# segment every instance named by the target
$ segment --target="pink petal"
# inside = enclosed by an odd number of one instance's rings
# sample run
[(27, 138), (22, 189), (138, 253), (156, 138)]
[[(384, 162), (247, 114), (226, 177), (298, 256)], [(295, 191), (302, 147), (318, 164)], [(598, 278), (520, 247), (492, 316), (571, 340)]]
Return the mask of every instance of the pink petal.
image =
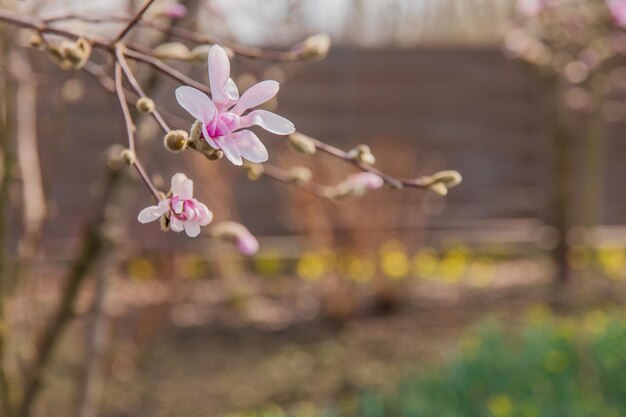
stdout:
[(201, 230), (199, 224), (195, 221), (188, 221), (184, 222), (184, 229), (186, 233), (189, 237), (195, 237), (199, 235)]
[(264, 162), (268, 160), (268, 153), (266, 148), (257, 136), (251, 130), (241, 130), (243, 131), (236, 132), (232, 134), (232, 138), (235, 139), (237, 146), (242, 157), (252, 162), (259, 163)]
[(154, 206), (150, 206), (141, 210), (138, 216), (138, 221), (143, 224), (151, 222), (157, 220), (164, 214), (169, 210), (169, 199), (160, 201), (158, 205)]
[[(213, 102), (219, 106), (222, 106), (228, 102), (231, 97), (230, 96), (226, 88), (230, 73), (230, 65), (228, 57), (224, 49), (218, 45), (214, 45), (209, 51), (208, 62), (209, 79)], [(232, 85), (228, 86), (232, 95), (232, 89)]]
[(183, 173), (177, 173), (172, 177), (171, 184), (171, 188), (173, 195), (177, 195), (182, 199), (191, 199), (193, 195), (193, 181), (189, 179)]
[(182, 107), (198, 120), (204, 123), (208, 123), (213, 119), (216, 114), (216, 107), (209, 97), (201, 91), (189, 86), (184, 86), (177, 88), (175, 92), (176, 98), (181, 107)]
[(239, 92), (237, 87), (236, 84), (232, 78), (228, 78), (226, 85), (226, 92), (228, 97), (230, 101), (230, 105), (234, 104), (239, 98)]
[(244, 92), (244, 93), (230, 112), (240, 115), (247, 110), (264, 103), (276, 95), (279, 89), (279, 83), (272, 80), (267, 80), (256, 84)]
[(208, 209), (206, 205), (202, 203), (198, 203), (198, 208), (201, 214), (201, 219), (199, 222), (201, 226), (205, 226), (207, 225), (212, 221), (213, 217), (213, 213)]
[(224, 153), (225, 156), (235, 165), (241, 166), (243, 163), (240, 152), (237, 146), (235, 141), (230, 137), (224, 137), (220, 137), (214, 138), (219, 147)]
[(295, 130), (294, 124), (287, 119), (274, 113), (264, 110), (255, 110), (241, 117), (240, 122), (240, 128), (244, 128), (257, 125), (270, 132), (276, 134), (281, 135), (292, 134)]
[(177, 218), (171, 215), (170, 220), (170, 224), (169, 226), (172, 231), (179, 232), (183, 231), (184, 227), (182, 221)]
[(202, 127), (203, 136), (209, 145), (215, 149), (219, 149), (219, 147), (215, 141), (211, 138), (207, 129), (206, 125), (203, 124)]

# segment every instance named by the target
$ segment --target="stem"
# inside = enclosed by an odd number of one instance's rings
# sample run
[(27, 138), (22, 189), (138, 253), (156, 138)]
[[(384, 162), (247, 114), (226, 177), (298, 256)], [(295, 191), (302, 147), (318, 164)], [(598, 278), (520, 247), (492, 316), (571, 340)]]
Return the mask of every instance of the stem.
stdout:
[(128, 139), (129, 150), (133, 153), (131, 163), (134, 167), (145, 184), (158, 202), (161, 200), (161, 195), (148, 176), (143, 166), (136, 157), (134, 133), (135, 127), (131, 117), (122, 83), (122, 69), (119, 61), (116, 61), (115, 66), (115, 85), (118, 98), (124, 117)]
[(153, 67), (162, 73), (186, 85), (191, 86), (207, 94), (212, 94), (209, 87), (191, 78), (154, 57), (131, 49), (125, 50), (125, 55), (130, 58), (137, 61), (143, 62)]
[[(121, 49), (122, 48), (116, 48), (116, 56), (124, 74), (131, 85), (139, 97), (147, 98), (146, 94), (135, 77), (129, 66)], [(150, 113), (155, 120), (161, 127), (164, 131), (166, 133), (171, 130), (159, 112), (156, 108)]]
[(129, 22), (125, 28), (119, 33), (112, 43), (115, 44), (122, 40), (139, 21), (143, 15), (154, 2), (156, 0), (147, 0), (142, 7)]

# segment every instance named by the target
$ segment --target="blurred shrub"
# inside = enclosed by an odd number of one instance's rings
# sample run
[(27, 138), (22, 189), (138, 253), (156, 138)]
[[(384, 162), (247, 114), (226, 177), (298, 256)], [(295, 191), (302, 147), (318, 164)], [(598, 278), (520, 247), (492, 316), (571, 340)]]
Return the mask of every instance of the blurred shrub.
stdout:
[(365, 417), (401, 416), (405, 417), (452, 416), (493, 417), (616, 417), (626, 415), (626, 317), (611, 317), (601, 311), (589, 312), (578, 324), (575, 320), (537, 319), (537, 312), (531, 312), (529, 323), (521, 333), (516, 335), (507, 334), (501, 325), (488, 323), (462, 340), (453, 358), (441, 367), (412, 376), (400, 384), (395, 393), (384, 395), (365, 393), (361, 396), (359, 406), (353, 415)]

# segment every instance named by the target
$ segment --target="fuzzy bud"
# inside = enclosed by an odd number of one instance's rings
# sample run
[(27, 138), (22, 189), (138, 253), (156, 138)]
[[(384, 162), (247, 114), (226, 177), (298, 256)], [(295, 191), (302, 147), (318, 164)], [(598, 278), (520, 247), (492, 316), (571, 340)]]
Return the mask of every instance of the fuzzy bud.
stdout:
[(370, 149), (368, 145), (358, 145), (353, 149), (349, 152), (349, 156), (356, 161), (369, 165), (375, 165), (375, 158)]
[(196, 120), (193, 124), (190, 130), (189, 135), (189, 139), (192, 143), (196, 143), (201, 139), (202, 133), (202, 122)]
[(302, 49), (301, 56), (304, 58), (319, 60), (325, 58), (327, 55), (331, 45), (331, 39), (327, 34), (323, 33), (318, 33), (320, 34), (313, 35), (304, 40), (302, 44)]
[(448, 194), (448, 189), (444, 183), (438, 182), (436, 182), (428, 186), (429, 189), (437, 194), (441, 196), (444, 196)]
[(33, 34), (30, 39), (29, 42), (31, 47), (34, 48), (41, 48), (44, 43), (44, 41), (41, 35), (37, 34)]
[(312, 178), (312, 174), (311, 170), (305, 167), (300, 166), (296, 166), (289, 169), (288, 174), (288, 181), (296, 185), (301, 186), (308, 184)]
[(312, 155), (316, 153), (316, 147), (314, 141), (309, 137), (298, 132), (294, 132), (288, 136), (288, 143), (292, 149), (298, 152), (302, 153), (306, 155)]
[(207, 44), (203, 44), (197, 46), (190, 51), (189, 55), (189, 59), (192, 60), (204, 63), (208, 58), (209, 52), (212, 46), (212, 45)]
[(181, 130), (174, 130), (167, 133), (164, 139), (164, 144), (165, 148), (172, 152), (176, 153), (181, 151), (185, 149), (188, 143), (188, 132)]
[(439, 183), (443, 183), (447, 188), (451, 188), (457, 186), (462, 182), (462, 178), (461, 174), (457, 171), (451, 170), (441, 171), (436, 173), (431, 176), (433, 182)]
[(257, 180), (262, 176), (264, 172), (264, 168), (261, 164), (249, 163), (245, 163), (245, 168), (247, 172), (247, 178), (253, 181)]
[(210, 232), (213, 237), (227, 241), (235, 244), (240, 253), (245, 256), (252, 256), (257, 253), (259, 246), (257, 239), (250, 233), (246, 227), (239, 223), (230, 221), (228, 221), (219, 223), (212, 227)]
[(114, 171), (121, 169), (124, 165), (123, 151), (125, 150), (121, 145), (117, 144), (109, 147), (106, 152), (106, 159), (108, 168)]
[(136, 105), (136, 107), (140, 113), (150, 113), (155, 110), (155, 105), (154, 101), (150, 98), (146, 97), (142, 97), (137, 100)]
[(125, 164), (130, 166), (131, 165), (136, 162), (136, 156), (134, 152), (129, 149), (123, 149), (120, 154), (122, 160)]
[(59, 46), (60, 53), (64, 59), (70, 62), (73, 69), (81, 69), (85, 65), (89, 58), (92, 50), (91, 45), (85, 38), (78, 38), (75, 42), (67, 41), (62, 41)]
[(156, 58), (163, 59), (184, 60), (188, 60), (190, 57), (190, 53), (189, 48), (185, 45), (179, 42), (169, 42), (158, 45), (154, 50), (153, 53)]

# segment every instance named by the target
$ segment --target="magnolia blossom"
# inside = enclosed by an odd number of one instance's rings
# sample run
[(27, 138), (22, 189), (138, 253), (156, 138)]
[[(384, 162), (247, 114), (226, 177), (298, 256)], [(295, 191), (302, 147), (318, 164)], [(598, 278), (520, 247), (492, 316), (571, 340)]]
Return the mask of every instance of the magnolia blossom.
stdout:
[(607, 0), (607, 5), (613, 19), (617, 25), (623, 28), (626, 28), (626, 0)]
[(209, 81), (212, 94), (211, 98), (197, 89), (187, 86), (180, 87), (175, 91), (178, 103), (202, 124), (203, 137), (211, 147), (222, 150), (227, 158), (235, 165), (242, 165), (242, 157), (254, 163), (265, 162), (269, 158), (266, 148), (255, 134), (246, 128), (257, 125), (274, 134), (285, 135), (295, 132), (293, 123), (283, 117), (265, 110), (249, 110), (267, 101), (276, 95), (279, 89), (279, 83), (272, 80), (263, 81), (251, 87), (240, 96), (236, 85), (230, 77), (230, 63), (225, 50), (216, 44), (209, 50), (208, 63)]
[(204, 204), (199, 202), (193, 198), (193, 181), (189, 179), (182, 173), (177, 173), (172, 177), (171, 184), (171, 197), (161, 200), (158, 205), (147, 207), (140, 212), (138, 216), (138, 221), (145, 224), (159, 219), (164, 216), (169, 219), (169, 225), (170, 229), (176, 232), (180, 232), (184, 230), (189, 237), (195, 237), (199, 235), (201, 226), (206, 226), (211, 222), (213, 215)]

